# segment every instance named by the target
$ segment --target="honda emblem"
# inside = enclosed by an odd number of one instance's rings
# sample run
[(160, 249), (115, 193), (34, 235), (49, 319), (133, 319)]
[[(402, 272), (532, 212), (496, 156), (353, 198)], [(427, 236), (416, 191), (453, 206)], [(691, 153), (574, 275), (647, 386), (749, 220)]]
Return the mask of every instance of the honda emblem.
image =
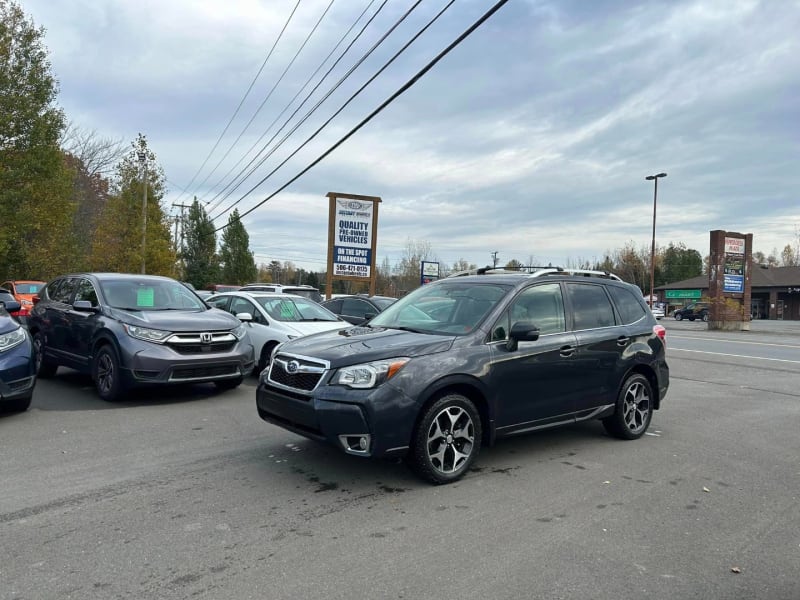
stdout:
[(213, 334), (209, 332), (204, 332), (200, 333), (200, 339), (201, 343), (205, 343), (206, 344), (211, 343), (213, 338)]

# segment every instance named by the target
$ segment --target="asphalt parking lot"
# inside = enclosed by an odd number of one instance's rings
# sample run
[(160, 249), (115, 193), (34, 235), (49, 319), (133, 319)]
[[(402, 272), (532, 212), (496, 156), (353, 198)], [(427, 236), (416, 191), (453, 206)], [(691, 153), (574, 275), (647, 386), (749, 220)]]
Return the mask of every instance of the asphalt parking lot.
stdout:
[(4, 557), (0, 562), (0, 599), (80, 598), (465, 598), (685, 598), (797, 600), (800, 596), (800, 438), (796, 433), (800, 415), (800, 323), (753, 322), (750, 332), (708, 332), (704, 324), (666, 320), (671, 391), (644, 438), (628, 443), (609, 438), (597, 422), (510, 439), (482, 452), (476, 467), (459, 483), (435, 488), (419, 481), (401, 464), (351, 458), (261, 422), (254, 409), (255, 378), (233, 391), (219, 393), (210, 385), (140, 393), (117, 405), (99, 401), (86, 377), (64, 370), (53, 380), (40, 380), (29, 412), (0, 417), (0, 532)]

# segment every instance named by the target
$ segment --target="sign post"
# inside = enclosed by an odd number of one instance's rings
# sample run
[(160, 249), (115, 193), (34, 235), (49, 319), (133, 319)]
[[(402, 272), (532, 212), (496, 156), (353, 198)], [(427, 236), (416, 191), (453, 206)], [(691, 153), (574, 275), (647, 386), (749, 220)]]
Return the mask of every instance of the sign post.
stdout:
[(710, 231), (710, 253), (709, 294), (711, 301), (709, 329), (728, 329), (749, 330), (749, 326), (751, 294), (752, 242), (753, 235), (719, 230)]
[(376, 239), (379, 197), (330, 192), (326, 195), (329, 199), (329, 229), (326, 298), (330, 299), (332, 292), (333, 279), (360, 281), (369, 281), (370, 295), (375, 295), (377, 274), (376, 267)]

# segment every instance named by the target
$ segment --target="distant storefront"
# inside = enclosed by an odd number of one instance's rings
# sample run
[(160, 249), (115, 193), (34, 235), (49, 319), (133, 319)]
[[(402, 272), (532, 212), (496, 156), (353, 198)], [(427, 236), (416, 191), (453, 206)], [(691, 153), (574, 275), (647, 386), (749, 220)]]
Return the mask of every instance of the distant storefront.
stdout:
[[(800, 267), (771, 267), (755, 266), (751, 272), (751, 319), (800, 320)], [(709, 285), (708, 274), (685, 280), (654, 288), (660, 300), (667, 304), (667, 314), (676, 309), (700, 300), (708, 295)]]

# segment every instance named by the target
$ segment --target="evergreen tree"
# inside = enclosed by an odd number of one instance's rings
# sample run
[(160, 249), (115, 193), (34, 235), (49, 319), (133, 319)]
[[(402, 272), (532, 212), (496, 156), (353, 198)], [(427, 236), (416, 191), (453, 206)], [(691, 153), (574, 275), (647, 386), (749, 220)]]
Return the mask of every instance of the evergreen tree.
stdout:
[[(93, 245), (92, 269), (134, 273), (142, 272), (142, 241), (143, 219), (142, 208), (144, 191), (143, 184), (147, 186), (145, 261), (146, 273), (173, 276), (176, 270), (176, 252), (170, 233), (169, 220), (161, 205), (165, 190), (165, 178), (162, 168), (157, 164), (155, 155), (148, 147), (146, 137), (139, 133), (137, 140), (131, 143), (131, 150), (117, 165), (111, 192), (101, 217)], [(140, 157), (144, 157), (144, 172), (140, 165)], [(146, 172), (146, 181), (142, 181)]]
[(216, 252), (216, 237), (214, 224), (196, 198), (189, 209), (187, 219), (184, 225), (184, 241), (185, 245), (182, 255), (184, 263), (184, 276), (186, 280), (194, 285), (196, 289), (205, 289), (209, 284), (218, 283), (220, 269), (219, 258)]
[(696, 250), (687, 248), (683, 243), (676, 245), (671, 242), (663, 252), (661, 259), (663, 280), (656, 284), (671, 283), (688, 279), (702, 274), (703, 270), (703, 261), (700, 253)]
[(0, 279), (19, 277), (48, 278), (68, 268), (75, 255), (70, 231), (75, 206), (70, 202), (72, 172), (65, 163), (58, 141), (64, 126), (63, 112), (55, 106), (58, 89), (43, 42), (44, 29), (36, 27), (13, 0), (0, 0)]
[(240, 220), (238, 210), (234, 209), (229, 218), (227, 227), (223, 231), (220, 252), (222, 279), (224, 283), (243, 285), (256, 279), (257, 271), (253, 254), (249, 248), (249, 237), (246, 230)]

